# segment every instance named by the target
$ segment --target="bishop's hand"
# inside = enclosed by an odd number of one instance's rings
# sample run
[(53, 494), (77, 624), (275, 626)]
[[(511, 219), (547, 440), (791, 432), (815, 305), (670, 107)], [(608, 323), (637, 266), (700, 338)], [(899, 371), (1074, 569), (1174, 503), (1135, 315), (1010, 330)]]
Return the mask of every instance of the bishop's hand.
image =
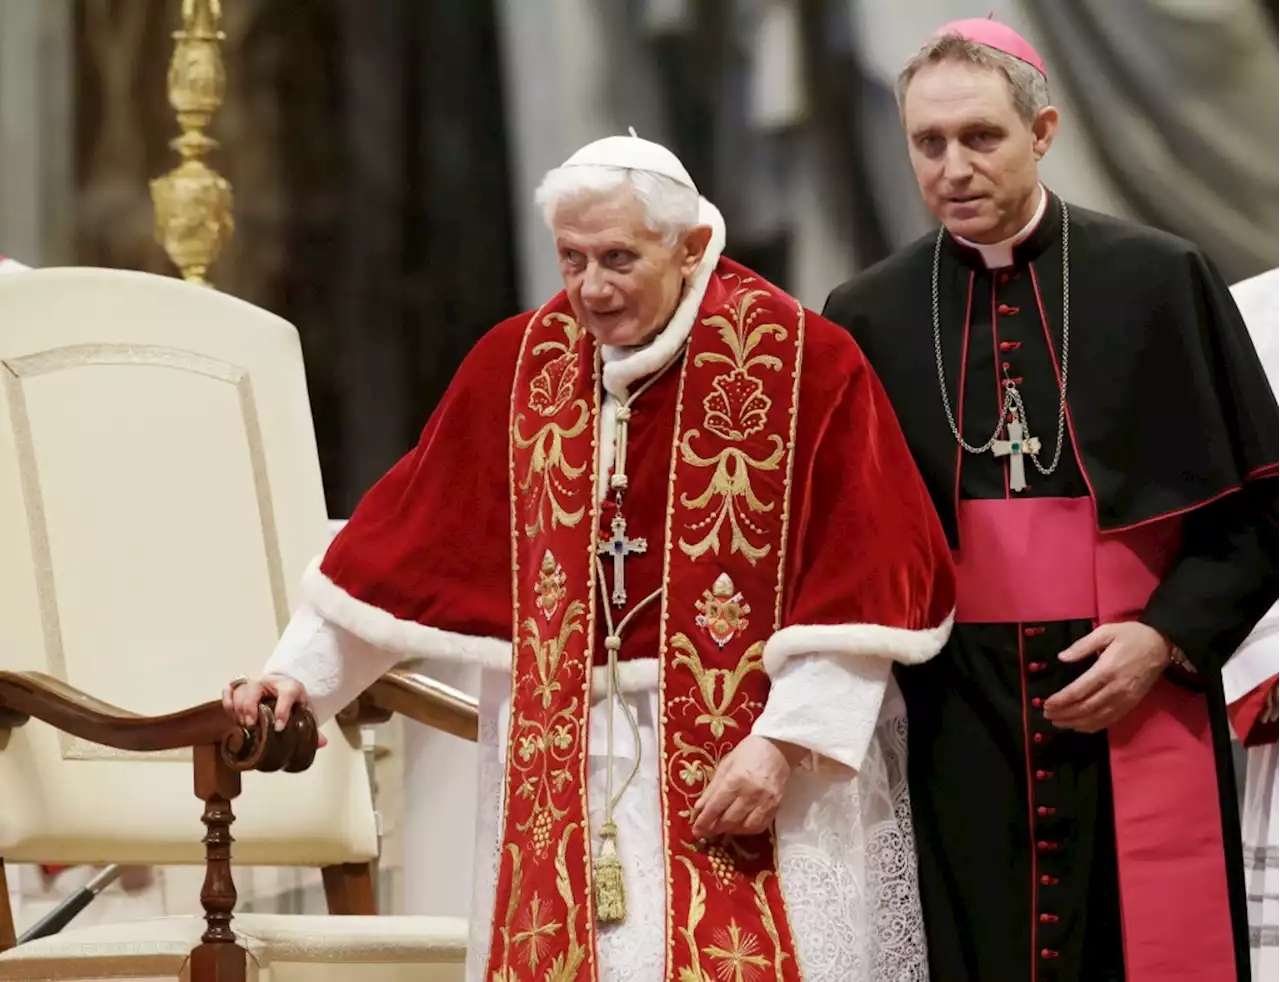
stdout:
[(1058, 657), (1065, 662), (1076, 662), (1097, 654), (1097, 660), (1083, 675), (1044, 702), (1044, 717), (1056, 727), (1087, 733), (1100, 732), (1120, 719), (1140, 702), (1171, 663), (1172, 647), (1169, 641), (1155, 629), (1137, 621), (1103, 625), (1062, 652)]
[(692, 832), (696, 839), (707, 839), (727, 835), (755, 835), (767, 829), (776, 815), (793, 765), (792, 759), (805, 753), (801, 749), (779, 744), (759, 735), (749, 735), (721, 760), (710, 783), (694, 805)]
[[(238, 680), (227, 685), (222, 692), (222, 705), (233, 720), (251, 728), (257, 723), (259, 706), (263, 698), (269, 695), (275, 697), (275, 730), (282, 730), (289, 718), (294, 707), (298, 705), (305, 706), (309, 704), (307, 692), (302, 684), (289, 676), (274, 674), (244, 681)], [(320, 732), (318, 742), (319, 747), (327, 745), (327, 738)]]

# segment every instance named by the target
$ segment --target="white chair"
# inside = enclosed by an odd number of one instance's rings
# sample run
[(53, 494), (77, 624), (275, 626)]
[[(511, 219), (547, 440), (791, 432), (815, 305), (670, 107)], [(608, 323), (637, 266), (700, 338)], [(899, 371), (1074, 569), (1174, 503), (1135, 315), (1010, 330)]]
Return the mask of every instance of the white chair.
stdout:
[[(244, 736), (210, 704), (188, 712), (183, 747), (179, 723), (130, 719), (126, 710), (150, 718), (211, 702), (229, 677), (257, 671), (289, 617), (304, 566), (327, 542), (326, 515), (299, 340), (294, 327), (276, 316), (222, 293), (147, 274), (104, 269), (48, 269), (0, 280), (0, 803), (0, 950), (0, 979), (188, 979), (201, 982), (207, 960), (216, 956), (223, 979), (453, 980), (462, 978), (467, 924), (457, 919), (372, 917), (377, 835), (366, 767), (355, 726), (327, 725), (328, 746), (303, 773), (246, 773), (237, 798), (238, 775), (220, 756), (219, 743), (237, 748)], [(216, 840), (233, 808), (233, 864), (324, 868), (330, 916), (239, 915), (211, 955), (199, 916), (77, 928), (14, 948), (2, 863), (208, 865), (202, 900), (212, 926), (230, 909), (221, 840), (202, 846), (201, 812), (193, 790), (193, 757), (207, 825)], [(476, 710), (466, 697), (403, 673), (392, 673), (362, 700), (377, 713), (397, 711), (474, 740)], [(301, 715), (276, 755), (307, 757), (305, 719)], [(146, 754), (122, 748), (163, 744), (174, 749)]]

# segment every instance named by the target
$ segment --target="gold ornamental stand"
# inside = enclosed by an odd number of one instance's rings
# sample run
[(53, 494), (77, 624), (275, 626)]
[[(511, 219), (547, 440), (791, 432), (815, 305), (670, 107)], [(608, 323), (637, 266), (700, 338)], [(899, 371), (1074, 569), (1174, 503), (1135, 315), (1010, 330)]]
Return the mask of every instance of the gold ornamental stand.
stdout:
[(155, 236), (186, 281), (207, 286), (206, 273), (234, 232), (232, 189), (228, 181), (205, 164), (204, 157), (219, 146), (205, 131), (224, 98), (225, 76), (219, 44), (226, 37), (219, 27), (221, 20), (221, 0), (183, 0), (181, 29), (173, 33), (175, 44), (168, 74), (168, 95), (182, 133), (170, 143), (182, 160), (171, 172), (150, 182), (155, 211)]

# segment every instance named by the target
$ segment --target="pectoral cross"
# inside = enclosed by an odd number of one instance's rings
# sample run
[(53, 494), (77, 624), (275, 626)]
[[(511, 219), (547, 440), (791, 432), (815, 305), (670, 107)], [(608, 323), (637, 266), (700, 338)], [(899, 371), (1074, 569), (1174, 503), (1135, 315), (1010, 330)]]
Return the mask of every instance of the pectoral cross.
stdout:
[(993, 441), (992, 452), (997, 457), (1010, 456), (1010, 489), (1014, 491), (1024, 491), (1026, 487), (1024, 460), (1024, 453), (1038, 454), (1040, 447), (1038, 438), (1024, 438), (1024, 428), (1016, 417), (1005, 425), (1008, 439)]
[(611, 521), (612, 538), (599, 542), (597, 549), (600, 554), (609, 554), (613, 555), (614, 579), (611, 600), (616, 607), (623, 607), (626, 602), (626, 594), (624, 574), (626, 556), (643, 553), (647, 550), (647, 541), (643, 538), (627, 539), (626, 534), (626, 520), (618, 510)]

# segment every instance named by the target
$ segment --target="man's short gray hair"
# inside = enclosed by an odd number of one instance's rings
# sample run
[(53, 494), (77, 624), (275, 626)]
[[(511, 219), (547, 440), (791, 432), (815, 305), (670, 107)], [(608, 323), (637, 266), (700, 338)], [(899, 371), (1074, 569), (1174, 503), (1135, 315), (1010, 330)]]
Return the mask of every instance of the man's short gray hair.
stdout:
[(698, 224), (699, 212), (699, 195), (695, 190), (667, 176), (651, 172), (604, 165), (584, 165), (556, 168), (547, 173), (534, 195), (535, 206), (539, 208), (548, 227), (553, 229), (556, 210), (565, 202), (583, 197), (608, 196), (626, 188), (640, 201), (644, 211), (646, 227), (661, 235), (666, 246), (673, 246), (682, 234)]
[(1013, 103), (1020, 117), (1032, 125), (1040, 112), (1051, 104), (1047, 79), (1030, 64), (996, 49), (968, 40), (958, 34), (946, 33), (933, 39), (909, 61), (898, 77), (896, 89), (899, 106), (901, 110), (907, 89), (917, 73), (925, 66), (945, 62), (958, 62), (1001, 72), (1008, 82)]

